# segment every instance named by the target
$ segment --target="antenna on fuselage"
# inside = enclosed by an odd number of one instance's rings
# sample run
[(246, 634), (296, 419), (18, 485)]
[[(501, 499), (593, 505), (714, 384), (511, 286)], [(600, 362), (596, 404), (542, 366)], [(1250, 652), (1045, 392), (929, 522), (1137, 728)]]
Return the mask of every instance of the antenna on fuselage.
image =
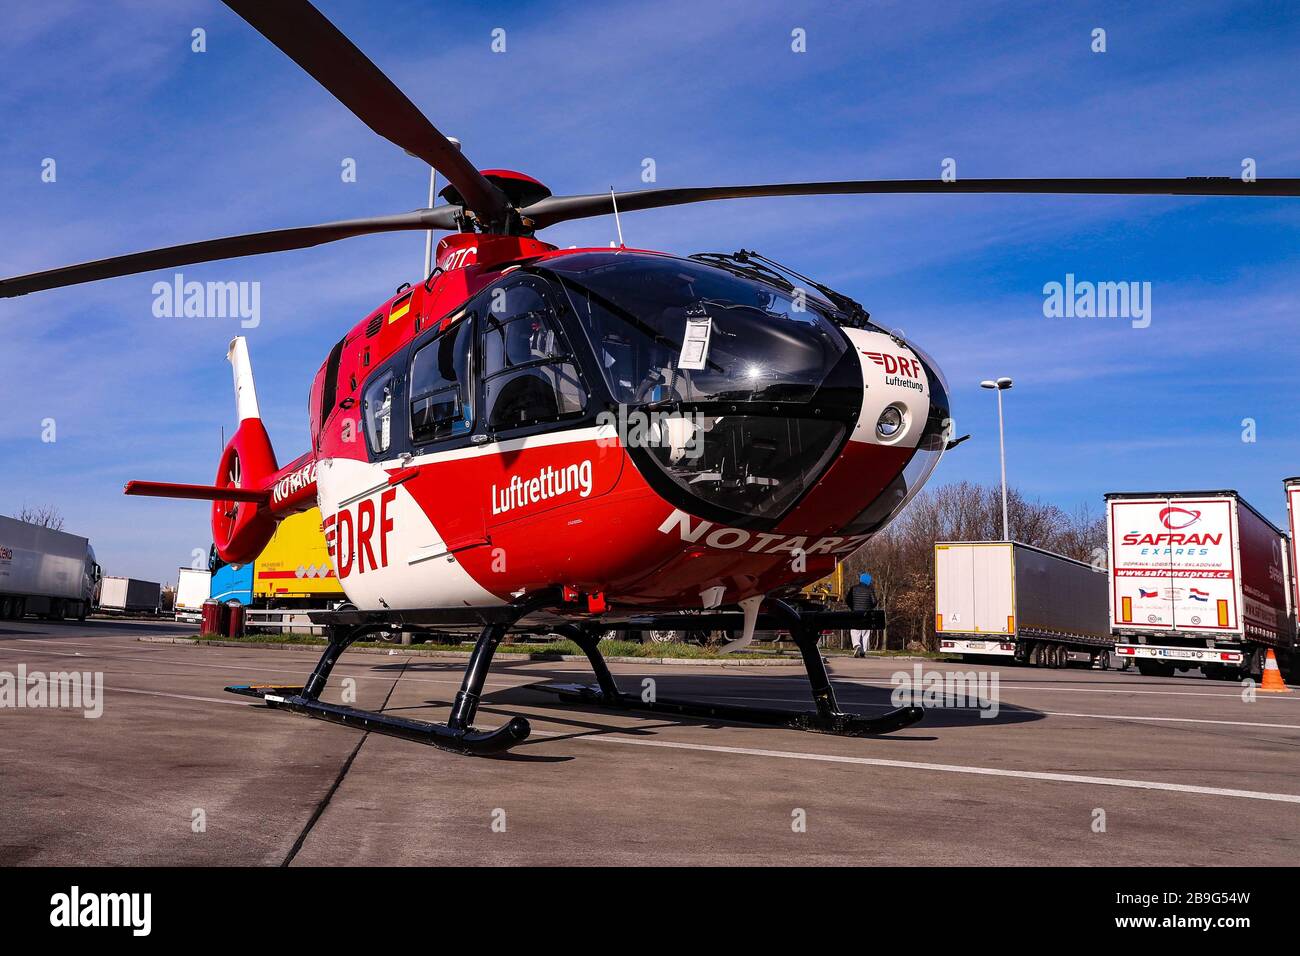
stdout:
[(618, 248), (624, 248), (625, 246), (621, 226), (621, 220), (620, 220), (614, 188), (611, 185), (610, 189), (611, 199), (613, 206), (613, 210), (618, 236)]

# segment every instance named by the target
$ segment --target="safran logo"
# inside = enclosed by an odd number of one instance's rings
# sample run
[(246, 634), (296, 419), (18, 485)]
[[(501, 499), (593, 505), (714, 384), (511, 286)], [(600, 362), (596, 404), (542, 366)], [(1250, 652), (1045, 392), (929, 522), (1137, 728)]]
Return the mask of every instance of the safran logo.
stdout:
[(1160, 512), (1159, 518), (1166, 528), (1173, 530), (1179, 530), (1189, 527), (1201, 519), (1201, 512), (1177, 507), (1166, 507)]

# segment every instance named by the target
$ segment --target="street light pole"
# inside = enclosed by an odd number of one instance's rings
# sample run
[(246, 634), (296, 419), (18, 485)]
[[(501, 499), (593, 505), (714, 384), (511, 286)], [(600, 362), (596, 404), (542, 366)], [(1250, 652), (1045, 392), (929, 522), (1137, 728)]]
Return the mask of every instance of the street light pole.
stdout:
[(991, 389), (997, 392), (1001, 478), (1002, 518), (1002, 540), (1009, 541), (1007, 490), (1005, 455), (1004, 426), (1002, 392), (1012, 387), (1013, 383), (1011, 378), (1003, 377), (996, 380), (986, 380), (980, 383), (983, 388)]
[[(431, 274), (433, 266), (433, 255), (434, 247), (432, 230), (427, 230), (426, 237), (423, 278), (427, 278)], [(430, 167), (430, 175), (427, 208), (433, 208), (436, 197), (436, 187), (437, 171), (435, 167)], [(448, 137), (448, 141), (459, 150), (462, 146), (458, 138)], [(410, 151), (406, 149), (407, 155), (416, 156)]]

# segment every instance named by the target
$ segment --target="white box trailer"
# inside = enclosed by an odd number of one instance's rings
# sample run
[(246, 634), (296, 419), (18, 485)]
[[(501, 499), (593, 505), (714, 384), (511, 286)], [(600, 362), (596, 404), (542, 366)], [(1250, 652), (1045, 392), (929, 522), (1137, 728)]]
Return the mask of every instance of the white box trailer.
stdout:
[(198, 569), (183, 567), (178, 569), (178, 579), (174, 599), (174, 616), (177, 621), (200, 623), (202, 616), (202, 605), (210, 597), (211, 573), (208, 569)]
[(0, 515), (0, 619), (17, 619), (29, 614), (41, 615), (51, 619), (73, 618), (84, 619), (90, 609), (100, 573), (93, 550), (86, 538)]
[(144, 612), (157, 614), (161, 598), (161, 587), (160, 583), (118, 576), (104, 576), (101, 582), (99, 602), (99, 608), (104, 611), (117, 612)]
[(1110, 634), (1106, 593), (1108, 578), (1103, 570), (1058, 554), (1016, 542), (936, 542), (935, 547), (935, 625), (940, 651), (970, 657), (1008, 657), (1030, 665), (1062, 667), (1083, 654), (1094, 666), (1108, 667), (1114, 640)]
[(1288, 656), (1294, 643), (1289, 580), (1290, 550), (1286, 535), (1232, 490), (1206, 492), (1114, 493), (1106, 495), (1109, 549), (1111, 628), (1117, 638), (1116, 655), (1122, 661), (1135, 663), (1142, 674), (1165, 676), (1199, 667), (1207, 677), (1228, 680), (1261, 676), (1266, 649), (1272, 648)]

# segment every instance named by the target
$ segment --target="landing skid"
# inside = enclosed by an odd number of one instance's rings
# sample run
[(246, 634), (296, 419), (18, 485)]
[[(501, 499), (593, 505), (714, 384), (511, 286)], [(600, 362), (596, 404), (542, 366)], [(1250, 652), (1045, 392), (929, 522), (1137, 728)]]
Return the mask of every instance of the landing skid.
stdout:
[(444, 724), (416, 720), (324, 702), (319, 699), (336, 662), (349, 645), (376, 627), (373, 623), (359, 626), (333, 625), (328, 628), (329, 644), (304, 686), (254, 685), (235, 685), (224, 688), (227, 692), (263, 700), (268, 706), (365, 731), (383, 734), (434, 746), (447, 751), (476, 756), (489, 756), (503, 753), (527, 739), (531, 731), (530, 723), (521, 716), (513, 716), (502, 726), (493, 730), (477, 730), (473, 724), (488, 671), (498, 645), (513, 623), (552, 597), (545, 595), (513, 606), (509, 615), (485, 623), (468, 663), (448, 721)]
[(228, 692), (261, 699), (272, 707), (362, 730), (396, 737), (467, 755), (488, 756), (505, 752), (528, 737), (532, 730), (526, 718), (515, 716), (498, 729), (487, 731), (408, 719), (324, 702), (304, 696), (300, 687), (277, 687), (237, 685), (224, 688)]
[[(504, 753), (528, 738), (532, 730), (527, 719), (515, 715), (499, 728), (483, 731), (472, 726), (495, 650), (509, 629), (526, 616), (557, 605), (557, 594), (542, 592), (482, 619), (481, 631), (446, 723), (426, 722), (325, 702), (319, 698), (339, 657), (356, 639), (392, 623), (371, 616), (361, 621), (338, 616), (327, 625), (329, 643), (305, 685), (232, 685), (225, 691), (262, 700), (267, 706), (349, 727), (422, 743), (457, 753), (484, 757)], [(585, 652), (598, 682), (594, 685), (540, 684), (529, 688), (557, 695), (561, 701), (624, 711), (641, 711), (704, 719), (751, 723), (847, 737), (863, 737), (893, 732), (918, 722), (925, 715), (920, 707), (904, 707), (873, 717), (840, 711), (817, 642), (821, 629), (836, 626), (880, 626), (874, 618), (839, 612), (801, 612), (783, 601), (772, 601), (771, 610), (759, 616), (760, 624), (788, 628), (804, 662), (815, 710), (803, 712), (665, 698), (646, 699), (620, 691), (598, 646), (605, 625), (562, 623), (552, 629), (570, 638)], [(740, 615), (717, 613), (698, 616), (663, 616), (649, 622), (671, 629), (684, 622), (708, 629), (736, 626)]]
[(906, 707), (875, 717), (833, 711), (826, 714), (717, 704), (680, 699), (660, 698), (648, 703), (639, 696), (622, 692), (612, 695), (606, 693), (597, 685), (567, 684), (532, 685), (528, 689), (555, 694), (561, 701), (618, 710), (668, 714), (695, 718), (757, 724), (838, 736), (863, 737), (879, 735), (905, 728), (921, 720), (925, 714), (920, 707)]
[(838, 736), (863, 737), (889, 733), (913, 725), (924, 717), (923, 709), (915, 706), (903, 707), (875, 717), (842, 712), (839, 708), (818, 644), (822, 614), (802, 614), (787, 603), (774, 601), (776, 614), (790, 630), (792, 638), (800, 650), (816, 710), (804, 712), (658, 697), (649, 700), (620, 691), (599, 648), (599, 633), (579, 625), (563, 625), (555, 630), (573, 640), (587, 656), (597, 680), (595, 685), (571, 684), (533, 684), (529, 689), (555, 694), (561, 701), (618, 710), (660, 713), (697, 718), (752, 723)]

